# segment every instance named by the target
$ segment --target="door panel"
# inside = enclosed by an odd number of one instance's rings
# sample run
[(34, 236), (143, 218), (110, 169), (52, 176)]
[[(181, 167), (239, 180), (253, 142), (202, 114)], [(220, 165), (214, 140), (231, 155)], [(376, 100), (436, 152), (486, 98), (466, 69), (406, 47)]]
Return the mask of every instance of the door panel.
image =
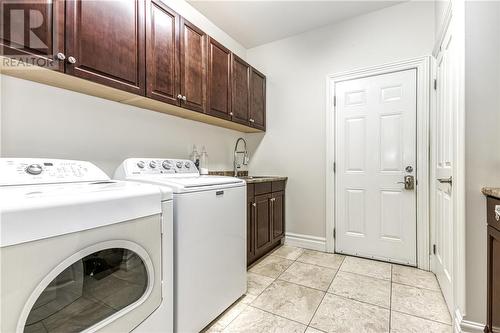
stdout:
[(67, 63), (66, 72), (72, 75), (126, 91), (143, 95), (145, 91), (145, 2), (140, 0), (106, 1), (77, 0), (66, 2), (66, 57), (75, 57), (75, 64)]
[(256, 210), (255, 208), (256, 216), (256, 223), (255, 225), (256, 229), (255, 250), (257, 254), (261, 251), (265, 249), (271, 242), (271, 222), (270, 199), (270, 195), (266, 194), (266, 195), (255, 196)]
[(0, 54), (29, 63), (59, 71), (64, 71), (64, 60), (59, 60), (56, 56), (60, 51), (63, 55), (65, 51), (64, 30), (64, 14), (65, 2), (62, 0), (44, 0), (18, 1), (0, 0), (1, 15), (0, 22), (2, 22), (0, 40), (1, 52)]
[[(337, 107), (336, 112), (336, 161), (337, 165), (336, 180), (336, 251), (343, 253), (413, 265), (416, 265), (416, 195), (414, 189), (405, 189), (403, 182), (405, 176), (416, 176), (416, 69), (403, 71), (341, 82), (336, 84)], [(411, 171), (406, 170), (407, 165), (411, 167)]]
[(180, 90), (178, 77), (179, 75), (179, 42), (178, 38), (179, 24), (179, 15), (158, 1), (152, 0), (149, 1), (146, 16), (146, 50), (147, 73), (146, 82), (147, 86), (146, 95), (151, 98), (175, 105), (179, 105), (180, 101), (178, 97)]
[(266, 96), (266, 88), (265, 84), (266, 80), (265, 76), (254, 68), (251, 69), (250, 84), (250, 104), (249, 121), (251, 126), (260, 129), (265, 130), (265, 118)]
[(231, 67), (232, 75), (232, 120), (245, 125), (249, 125), (250, 99), (250, 91), (249, 87), (250, 77), (250, 66), (240, 58), (233, 54), (232, 57), (232, 69)]
[(272, 208), (273, 240), (277, 239), (283, 236), (285, 231), (284, 224), (284, 192), (275, 192), (271, 194), (273, 199), (272, 204)]
[(231, 52), (226, 48), (212, 38), (209, 38), (208, 46), (208, 80), (207, 113), (222, 118), (227, 119), (231, 119), (231, 78), (230, 74), (231, 66)]
[(453, 190), (451, 183), (437, 181), (451, 178), (453, 174), (453, 132), (457, 110), (457, 104), (458, 93), (456, 85), (458, 81), (456, 77), (455, 50), (455, 44), (452, 35), (448, 32), (445, 37), (437, 61), (437, 70), (436, 105), (432, 143), (434, 150), (433, 174), (436, 179), (433, 188), (432, 200), (434, 209), (432, 215), (434, 229), (431, 238), (435, 250), (432, 259), (432, 270), (436, 275), (448, 305), (453, 304), (453, 237), (454, 233), (453, 218), (453, 207), (454, 203)]
[(206, 71), (207, 49), (207, 35), (198, 28), (186, 20), (182, 18), (180, 32), (180, 47), (181, 51), (180, 58), (180, 70), (181, 94), (187, 98), (181, 102), (182, 106), (195, 111), (201, 112), (205, 112), (206, 106)]

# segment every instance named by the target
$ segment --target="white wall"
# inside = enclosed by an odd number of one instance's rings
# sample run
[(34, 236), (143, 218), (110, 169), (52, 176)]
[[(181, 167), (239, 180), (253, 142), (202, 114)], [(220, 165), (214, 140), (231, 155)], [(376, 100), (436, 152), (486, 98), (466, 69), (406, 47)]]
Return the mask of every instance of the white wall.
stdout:
[(465, 319), (473, 322), (486, 323), (486, 270), (487, 250), (485, 242), (487, 229), (486, 224), (486, 200), (480, 191), (483, 186), (493, 186), (500, 187), (500, 42), (500, 2), (466, 2), (465, 77), (465, 91), (466, 163), (466, 313)]
[(257, 134), (248, 135), (253, 152), (250, 162), (250, 170), (257, 174), (278, 174), (288, 176), (286, 207), (287, 219), (287, 232), (302, 234), (325, 238), (325, 88), (327, 75), (358, 68), (376, 65), (431, 54), (434, 43), (434, 4), (430, 2), (409, 2), (375, 12), (333, 25), (247, 50), (247, 60), (267, 74), (267, 135)]
[[(114, 102), (61, 89), (0, 75), (1, 85), (0, 95), (1, 119), (0, 152), (1, 156), (17, 157), (46, 157), (91, 160), (111, 175), (123, 159), (134, 156), (147, 156), (188, 158), (193, 144), (206, 145), (209, 156), (210, 170), (232, 170), (232, 151), (236, 140), (242, 133), (175, 117)], [(231, 38), (183, 0), (163, 0), (166, 4), (239, 55), (245, 59), (246, 49)]]

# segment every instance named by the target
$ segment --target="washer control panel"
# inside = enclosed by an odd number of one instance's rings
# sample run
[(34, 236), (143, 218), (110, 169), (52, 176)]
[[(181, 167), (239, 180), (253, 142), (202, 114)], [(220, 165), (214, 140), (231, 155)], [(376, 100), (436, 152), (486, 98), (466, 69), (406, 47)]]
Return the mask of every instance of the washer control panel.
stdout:
[(160, 174), (171, 175), (182, 175), (186, 176), (187, 174), (194, 175), (200, 175), (196, 166), (191, 160), (160, 158), (132, 158), (125, 160), (119, 169), (124, 168), (124, 174), (129, 175), (147, 174), (150, 175)]
[(110, 179), (105, 173), (92, 163), (84, 161), (54, 159), (22, 158), (0, 158), (0, 185), (15, 185), (40, 184), (77, 182), (90, 181), (105, 181)]

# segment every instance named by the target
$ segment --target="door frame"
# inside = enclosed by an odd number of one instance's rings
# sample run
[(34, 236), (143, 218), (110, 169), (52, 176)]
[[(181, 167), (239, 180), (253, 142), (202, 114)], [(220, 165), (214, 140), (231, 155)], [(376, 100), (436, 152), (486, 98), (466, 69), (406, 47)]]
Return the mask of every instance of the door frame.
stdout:
[(335, 84), (343, 81), (357, 79), (377, 75), (387, 74), (400, 71), (415, 69), (417, 73), (417, 80), (416, 84), (417, 90), (417, 156), (416, 179), (418, 183), (416, 187), (417, 215), (417, 267), (426, 270), (430, 270), (430, 241), (429, 196), (429, 154), (430, 134), (429, 130), (431, 74), (431, 56), (422, 57), (344, 72), (327, 76), (326, 82), (326, 142), (326, 252), (335, 252), (335, 197), (336, 185), (334, 168), (335, 158)]

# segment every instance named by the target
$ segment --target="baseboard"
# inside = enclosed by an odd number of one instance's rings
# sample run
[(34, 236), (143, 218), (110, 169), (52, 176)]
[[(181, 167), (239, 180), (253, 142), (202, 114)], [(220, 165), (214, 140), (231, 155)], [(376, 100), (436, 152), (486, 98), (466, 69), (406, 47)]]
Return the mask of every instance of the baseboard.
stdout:
[(285, 238), (285, 245), (295, 246), (307, 249), (315, 250), (320, 251), (326, 251), (326, 239), (323, 237), (309, 236), (309, 235), (290, 233), (286, 233)]
[(485, 325), (480, 323), (464, 320), (462, 315), (459, 309), (458, 308), (455, 312), (454, 321), (454, 332), (457, 333), (484, 333), (484, 331)]

